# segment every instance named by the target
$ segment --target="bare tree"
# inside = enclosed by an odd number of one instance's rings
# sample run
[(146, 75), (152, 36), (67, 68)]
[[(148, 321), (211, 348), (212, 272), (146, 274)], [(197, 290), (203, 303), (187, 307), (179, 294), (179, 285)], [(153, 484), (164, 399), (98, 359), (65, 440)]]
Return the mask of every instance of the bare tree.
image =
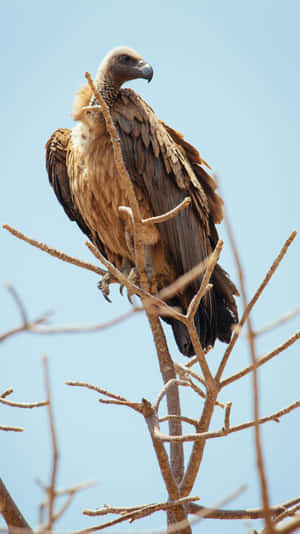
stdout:
[[(102, 404), (123, 406), (136, 412), (144, 419), (152, 442), (154, 452), (168, 496), (168, 501), (128, 507), (105, 505), (102, 509), (92, 510), (86, 509), (83, 513), (90, 516), (101, 516), (113, 514), (118, 517), (75, 533), (95, 532), (126, 521), (131, 522), (162, 510), (167, 512), (168, 532), (191, 533), (193, 522), (203, 519), (235, 520), (263, 518), (265, 526), (262, 532), (270, 534), (295, 532), (300, 526), (300, 496), (276, 506), (271, 505), (264, 463), (264, 454), (260, 432), (261, 426), (270, 421), (279, 422), (281, 418), (300, 406), (300, 400), (266, 416), (261, 415), (259, 402), (258, 369), (285, 350), (300, 338), (300, 330), (266, 355), (257, 357), (256, 339), (267, 329), (287, 320), (300, 310), (282, 318), (274, 324), (258, 331), (254, 331), (250, 313), (284, 257), (297, 232), (291, 233), (250, 301), (246, 296), (243, 271), (228, 219), (226, 218), (227, 229), (238, 269), (244, 312), (223, 355), (216, 373), (212, 372), (198, 338), (194, 323), (194, 316), (201, 300), (210, 287), (210, 277), (221, 253), (222, 245), (221, 240), (207, 261), (181, 277), (172, 284), (155, 295), (150, 295), (145, 266), (143, 229), (150, 221), (155, 224), (172, 218), (190, 203), (189, 197), (173, 210), (159, 217), (143, 220), (134, 191), (123, 161), (119, 140), (108, 109), (93, 85), (91, 78), (87, 73), (88, 81), (101, 107), (113, 145), (115, 160), (120, 176), (128, 192), (130, 207), (119, 206), (133, 220), (136, 264), (139, 272), (140, 285), (133, 284), (88, 242), (87, 246), (106, 269), (78, 260), (24, 235), (7, 224), (3, 227), (19, 238), (57, 258), (94, 272), (102, 276), (109, 272), (112, 281), (125, 286), (130, 294), (139, 295), (141, 304), (133, 307), (131, 311), (109, 322), (87, 327), (51, 328), (43, 326), (46, 316), (30, 321), (15, 290), (10, 290), (19, 307), (22, 320), (21, 326), (3, 334), (0, 341), (24, 331), (43, 333), (73, 332), (99, 330), (123, 320), (132, 314), (145, 312), (151, 328), (163, 383), (154, 400), (132, 400), (93, 384), (77, 381), (67, 381), (68, 386), (92, 389)], [(260, 485), (262, 506), (258, 509), (243, 509), (222, 510), (225, 502), (218, 502), (213, 507), (201, 506), (196, 501), (200, 498), (192, 494), (205, 448), (211, 439), (218, 439), (235, 432), (240, 432), (250, 427), (254, 427), (257, 468)], [(17, 404), (21, 407), (47, 406), (53, 453), (50, 485), (43, 485), (46, 497), (41, 507), (41, 530), (51, 532), (55, 523), (71, 503), (76, 492), (85, 487), (80, 485), (64, 490), (56, 490), (58, 456), (47, 366), (45, 359), (44, 368), (47, 400), (41, 403)], [(249, 373), (252, 377), (254, 418), (232, 427), (230, 420), (231, 403), (223, 404), (218, 400), (219, 393), (234, 382), (241, 379)], [(159, 316), (173, 316), (187, 327), (196, 355), (184, 365), (174, 362), (170, 354)], [(21, 529), (31, 530), (2, 483), (0, 487), (0, 510), (11, 533)], [(231, 376), (224, 377), (226, 366), (245, 324), (247, 328), (246, 336), (252, 363)], [(197, 277), (204, 273), (201, 287), (190, 303), (186, 315), (167, 305), (166, 301)], [(201, 406), (200, 415), (197, 419), (181, 413), (180, 398), (180, 388), (190, 388)], [(224, 408), (224, 422), (222, 428), (211, 430), (210, 425), (216, 407)], [(183, 445), (186, 441), (193, 443), (192, 451), (185, 462)], [(12, 390), (8, 390), (0, 396), (0, 402), (17, 406), (6, 399)], [(190, 434), (183, 434), (182, 423), (189, 424), (193, 430)], [(161, 432), (160, 424), (168, 420), (169, 434)], [(161, 416), (160, 411), (164, 397), (167, 401), (167, 413)], [(55, 506), (56, 499), (65, 498), (58, 512)], [(0, 427), (4, 430), (20, 431), (22, 429)], [(166, 447), (167, 442), (170, 446), (169, 453)], [(228, 502), (236, 493), (228, 497)]]

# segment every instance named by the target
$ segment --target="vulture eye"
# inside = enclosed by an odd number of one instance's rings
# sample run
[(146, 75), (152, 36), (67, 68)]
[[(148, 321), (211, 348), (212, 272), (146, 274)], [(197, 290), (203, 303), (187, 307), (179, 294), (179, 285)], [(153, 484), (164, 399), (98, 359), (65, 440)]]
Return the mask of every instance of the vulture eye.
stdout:
[(125, 54), (121, 56), (121, 59), (123, 63), (128, 64), (132, 63), (133, 59), (130, 55)]

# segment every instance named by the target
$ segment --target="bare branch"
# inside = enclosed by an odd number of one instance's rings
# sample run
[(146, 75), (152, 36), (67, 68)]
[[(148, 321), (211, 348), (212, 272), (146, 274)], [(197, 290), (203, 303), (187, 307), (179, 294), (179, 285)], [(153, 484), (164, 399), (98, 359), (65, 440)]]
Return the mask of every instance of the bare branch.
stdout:
[(13, 393), (14, 389), (13, 391), (13, 388), (7, 388), (0, 396), (3, 399), (7, 397), (8, 396)]
[(173, 218), (180, 212), (188, 207), (191, 203), (191, 199), (190, 197), (186, 197), (183, 201), (170, 211), (166, 212), (163, 214), (158, 216), (152, 217), (146, 219), (142, 219), (142, 224), (146, 224), (150, 223), (155, 224), (161, 223), (169, 220)]
[(143, 413), (143, 407), (141, 403), (132, 402), (128, 401), (123, 401), (104, 399), (98, 399), (98, 402), (103, 404), (118, 405), (122, 406), (126, 406), (133, 409), (135, 411), (139, 413)]
[(28, 322), (27, 314), (22, 302), (17, 292), (14, 287), (10, 284), (7, 284), (7, 288), (16, 303), (18, 308), (20, 312), (21, 317), (24, 325), (26, 325)]
[(257, 336), (264, 334), (278, 327), (294, 318), (300, 314), (300, 308), (297, 308), (290, 312), (285, 314), (278, 319), (268, 324), (259, 330), (256, 331), (255, 334)]
[(163, 398), (167, 393), (170, 388), (171, 387), (175, 385), (189, 386), (190, 384), (186, 381), (179, 380), (177, 379), (171, 379), (167, 382), (166, 382), (154, 401), (153, 408), (156, 413), (158, 412), (160, 403), (161, 402)]
[(107, 396), (116, 400), (128, 402), (127, 399), (119, 395), (117, 395), (99, 387), (89, 383), (76, 381), (68, 381), (70, 380), (66, 381), (66, 385), (78, 387), (82, 387), (95, 391), (100, 394)]
[[(275, 259), (263, 280), (259, 287), (245, 309), (242, 317), (239, 323), (239, 326), (242, 327), (245, 323), (252, 309), (265, 288), (274, 274), (292, 242), (295, 238), (297, 233), (294, 230), (286, 241), (277, 257)], [(230, 355), (235, 344), (239, 336), (239, 331), (234, 332), (233, 336), (225, 352), (222, 360), (218, 369), (216, 376), (216, 380), (220, 381), (222, 375)]]
[(52, 449), (52, 461), (51, 482), (48, 491), (49, 502), (48, 507), (48, 527), (51, 532), (53, 524), (55, 522), (54, 505), (56, 494), (56, 490), (55, 490), (57, 474), (58, 462), (58, 452), (56, 434), (55, 428), (53, 410), (52, 412), (51, 397), (50, 384), (47, 358), (45, 355), (43, 358), (44, 373), (45, 387), (47, 396), (48, 404), (48, 414), (51, 437)]
[(29, 237), (7, 224), (3, 224), (3, 228), (9, 231), (12, 235), (43, 251), (50, 255), (59, 259), (66, 262), (88, 270), (94, 272), (99, 275), (103, 276), (107, 272), (102, 269), (96, 266), (91, 264), (68, 255), (60, 251), (34, 239)]
[(183, 416), (172, 415), (168, 415), (160, 418), (159, 417), (159, 422), (163, 422), (171, 420), (179, 420), (179, 421), (187, 423), (197, 427), (198, 423), (198, 420)]
[(212, 375), (208, 365), (200, 342), (198, 336), (195, 325), (193, 320), (189, 320), (184, 324), (186, 324), (190, 337), (201, 368), (201, 370), (205, 379), (205, 383), (208, 391), (213, 392), (217, 395), (218, 389), (217, 384)]
[(287, 510), (286, 510), (276, 517), (275, 523), (279, 523), (280, 522), (287, 517), (289, 517), (293, 516), (296, 512), (300, 510), (300, 504), (297, 504), (297, 505)]
[(113, 123), (108, 106), (100, 94), (96, 89), (90, 74), (86, 72), (85, 76), (96, 99), (101, 107), (107, 130), (110, 136), (113, 147), (115, 163), (120, 177), (123, 182), (126, 189), (130, 205), (133, 215), (134, 223), (133, 228), (134, 232), (134, 236), (136, 263), (137, 268), (140, 275), (141, 285), (143, 289), (148, 289), (148, 280), (146, 275), (144, 249), (143, 230), (143, 226), (139, 206), (135, 194), (133, 185), (124, 163), (119, 137), (116, 129)]
[(165, 511), (174, 507), (180, 505), (199, 500), (199, 497), (195, 497), (189, 497), (181, 498), (177, 500), (170, 502), (153, 503), (149, 504), (136, 506), (132, 507), (114, 507), (107, 505), (103, 508), (95, 510), (83, 510), (83, 515), (94, 516), (101, 516), (111, 514), (119, 514), (127, 518), (123, 519), (131, 522), (135, 520), (149, 515), (158, 511)]
[[(225, 411), (225, 423), (224, 428), (217, 431), (205, 432), (175, 436), (170, 436), (162, 434), (159, 430), (155, 430), (155, 437), (160, 440), (167, 442), (177, 441), (180, 442), (185, 442), (205, 440), (215, 438), (223, 437), (234, 432), (237, 432), (255, 426), (256, 422), (255, 420), (247, 422), (231, 427), (228, 426), (228, 418), (229, 420), (228, 412), (230, 413), (229, 407), (230, 403), (228, 403), (227, 416)], [(279, 422), (281, 417), (300, 407), (300, 400), (297, 401), (286, 407), (268, 416), (263, 417), (257, 420), (257, 424), (262, 424), (266, 422), (271, 421)]]
[(224, 430), (227, 434), (229, 432), (230, 426), (230, 416), (232, 404), (232, 402), (228, 402), (226, 406), (224, 422)]
[(9, 533), (13, 534), (16, 528), (25, 530), (23, 531), (29, 534), (33, 532), (31, 528), (25, 519), (5, 486), (3, 482), (0, 477), (0, 511), (7, 525)]
[[(181, 485), (181, 496), (185, 496), (189, 495), (192, 489), (197, 476), (202, 459), (205, 447), (206, 441), (202, 439), (195, 442), (193, 448), (182, 484)], [(207, 432), (210, 424), (211, 419), (213, 414), (218, 392), (216, 389), (214, 392), (208, 391), (199, 423), (197, 427), (197, 432), (200, 433)]]
[[(199, 373), (198, 373), (192, 369), (191, 369), (186, 365), (188, 364), (183, 365), (178, 363), (179, 362), (175, 362), (174, 365), (177, 373), (181, 375), (183, 374), (183, 376), (187, 374), (191, 376), (199, 381), (205, 386), (205, 381)], [(198, 361), (196, 358), (194, 358), (195, 362)]]
[(38, 407), (46, 406), (50, 403), (49, 402), (48, 400), (44, 401), (28, 403), (22, 402), (17, 402), (8, 400), (1, 397), (0, 398), (0, 403), (4, 404), (8, 406), (21, 408), (30, 409)]
[[(272, 351), (264, 356), (258, 359), (257, 358), (256, 367), (259, 367), (267, 362), (285, 350), (294, 343), (300, 338), (300, 331), (298, 331), (286, 341), (280, 345)], [(235, 381), (238, 380), (252, 371), (253, 371), (253, 365), (249, 365), (240, 371), (227, 378), (221, 381), (220, 386), (222, 388)]]
[(205, 294), (212, 286), (209, 282), (211, 276), (217, 262), (219, 258), (223, 245), (223, 241), (219, 240), (214, 250), (209, 257), (208, 260), (205, 274), (202, 280), (201, 285), (199, 290), (191, 301), (186, 314), (188, 319), (193, 319), (198, 309), (200, 302), (202, 298)]
[(131, 317), (136, 313), (144, 310), (140, 307), (135, 307), (130, 310), (119, 316), (108, 321), (99, 323), (92, 325), (85, 325), (72, 326), (41, 328), (36, 327), (34, 324), (30, 323), (28, 326), (27, 330), (39, 334), (44, 334), (48, 335), (51, 334), (82, 333), (86, 333), (97, 332), (102, 330), (107, 329), (120, 323)]
[(276, 533), (281, 534), (290, 534), (293, 532), (297, 531), (300, 527), (300, 517), (296, 517), (288, 522), (276, 528)]
[(8, 431), (19, 432), (23, 432), (24, 430), (24, 428), (20, 427), (15, 427), (3, 425), (0, 425), (0, 431)]
[(88, 383), (82, 382), (66, 381), (66, 385), (73, 386), (82, 387), (93, 390), (100, 394), (108, 397), (113, 400), (103, 399), (98, 399), (99, 402), (103, 404), (110, 404), (126, 406), (131, 408), (140, 413), (143, 413), (143, 404), (129, 401), (125, 398), (110, 392), (99, 387)]
[[(255, 431), (256, 459), (258, 472), (259, 476), (262, 500), (265, 513), (265, 520), (266, 528), (269, 534), (272, 534), (273, 528), (270, 511), (270, 505), (269, 492), (267, 483), (260, 432), (259, 415), (258, 373), (257, 372), (257, 359), (255, 341), (255, 334), (252, 325), (250, 311), (247, 316), (248, 340), (253, 369), (252, 379), (253, 385), (253, 397), (254, 417), (255, 423), (254, 427)], [(247, 299), (244, 275), (235, 241), (229, 219), (225, 213), (225, 223), (236, 264), (239, 278), (241, 291), (245, 312), (247, 309)]]
[(194, 267), (189, 271), (180, 276), (171, 284), (167, 287), (163, 288), (156, 296), (163, 300), (168, 300), (181, 291), (188, 285), (200, 276), (205, 270), (207, 266), (209, 259), (207, 259), (200, 263)]
[[(264, 517), (264, 510), (260, 508), (240, 510), (241, 509), (233, 510), (222, 510), (214, 508), (209, 508), (193, 503), (189, 503), (186, 507), (189, 513), (195, 514), (200, 513), (202, 517), (216, 519), (232, 520), (249, 519), (258, 519)], [(272, 516), (274, 517), (278, 516), (284, 512), (289, 508), (299, 503), (300, 501), (300, 497), (297, 498), (282, 504), (269, 507)]]
[[(170, 355), (164, 333), (160, 322), (158, 318), (148, 310), (146, 310), (147, 315), (156, 347), (160, 370), (164, 384), (177, 377), (173, 361)], [(180, 444), (172, 444), (170, 450), (170, 454), (172, 470), (172, 479), (174, 474), (175, 485), (180, 483), (183, 477), (184, 471), (184, 459), (183, 446)], [(181, 412), (179, 394), (177, 385), (173, 383), (172, 387), (167, 390), (167, 400), (168, 414), (180, 416)], [(169, 425), (170, 435), (182, 434), (182, 426), (180, 420), (170, 420)], [(177, 487), (176, 492), (172, 490), (173, 494), (169, 497), (174, 500), (180, 497)], [(155, 449), (157, 454), (161, 452), (162, 464), (165, 460), (165, 451), (159, 449)], [(173, 480), (171, 480), (171, 487), (173, 487)], [(148, 425), (149, 429), (153, 427)], [(158, 445), (155, 443), (154, 448)], [(151, 434), (153, 443), (153, 435)], [(165, 472), (168, 472), (169, 467)]]
[(0, 343), (10, 337), (23, 332), (34, 330), (36, 324), (37, 325), (43, 323), (47, 321), (47, 317), (46, 316), (42, 316), (35, 320), (16, 328), (10, 330), (6, 332), (0, 336)]

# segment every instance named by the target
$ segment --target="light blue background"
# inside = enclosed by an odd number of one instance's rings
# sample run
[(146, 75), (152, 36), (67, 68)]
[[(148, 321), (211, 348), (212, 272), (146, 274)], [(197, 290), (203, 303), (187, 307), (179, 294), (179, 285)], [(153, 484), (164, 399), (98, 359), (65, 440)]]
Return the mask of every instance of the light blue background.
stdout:
[[(245, 268), (248, 293), (252, 295), (289, 233), (299, 226), (299, 184), (300, 4), (297, 0), (201, 1), (104, 2), (11, 0), (9, 4), (1, 0), (2, 31), (1, 182), (0, 219), (31, 236), (77, 257), (94, 261), (84, 244), (85, 238), (67, 218), (49, 186), (44, 164), (44, 144), (55, 128), (72, 126), (71, 113), (74, 93), (84, 81), (85, 70), (94, 74), (103, 56), (114, 46), (125, 44), (135, 48), (154, 67), (154, 78), (149, 85), (140, 80), (130, 84), (154, 109), (159, 117), (183, 133), (219, 175), (227, 208)], [(68, 388), (64, 383), (66, 379), (86, 380), (137, 401), (146, 396), (152, 401), (162, 385), (149, 329), (144, 316), (136, 316), (115, 328), (96, 334), (45, 336), (22, 334), (1, 344), (1, 391), (12, 385), (17, 400), (27, 401), (44, 399), (41, 354), (48, 353), (60, 456), (58, 486), (65, 487), (91, 479), (99, 478), (99, 485), (80, 494), (57, 526), (60, 531), (83, 528), (98, 521), (81, 516), (81, 509), (99, 507), (104, 504), (129, 505), (166, 500), (166, 494), (143, 419), (125, 408), (99, 405), (95, 393)], [(21, 318), (3, 283), (11, 282), (20, 294), (31, 319), (50, 309), (55, 311), (52, 325), (90, 324), (110, 319), (130, 308), (114, 287), (112, 305), (107, 304), (96, 289), (98, 277), (41, 253), (0, 230), (1, 331), (17, 326)], [(27, 411), (1, 407), (1, 424), (24, 425), (24, 434), (1, 433), (1, 474), (20, 508), (33, 527), (37, 526), (37, 510), (42, 494), (34, 479), (49, 480), (50, 451), (48, 427), (45, 408)], [(193, 493), (201, 496), (201, 504), (211, 506), (246, 482), (247, 490), (230, 507), (253, 507), (261, 505), (255, 463), (252, 430), (209, 442)], [(270, 422), (263, 428), (263, 441), (272, 505), (299, 495), (299, 413), (293, 412), (278, 425)], [(255, 326), (260, 327), (299, 305), (299, 237), (252, 314)], [(299, 398), (299, 348), (295, 345), (260, 371), (261, 414), (271, 413)], [(246, 379), (222, 392), (221, 401), (233, 401), (232, 424), (252, 419), (251, 381)], [(299, 318), (258, 340), (258, 354), (265, 354), (299, 328)], [(195, 532), (220, 533), (245, 533), (245, 522), (223, 523), (209, 520), (194, 527)], [(243, 340), (236, 346), (225, 376), (249, 363), (250, 358)], [(149, 520), (119, 527), (122, 531), (160, 528), (166, 524), (162, 513)], [(198, 416), (202, 403), (191, 393), (184, 392), (184, 414)], [(226, 239), (221, 264), (238, 280), (223, 225), (219, 234)], [(207, 359), (215, 369), (226, 346), (218, 343)], [(185, 363), (166, 328), (175, 360)], [(221, 428), (223, 414), (218, 409), (211, 428)]]

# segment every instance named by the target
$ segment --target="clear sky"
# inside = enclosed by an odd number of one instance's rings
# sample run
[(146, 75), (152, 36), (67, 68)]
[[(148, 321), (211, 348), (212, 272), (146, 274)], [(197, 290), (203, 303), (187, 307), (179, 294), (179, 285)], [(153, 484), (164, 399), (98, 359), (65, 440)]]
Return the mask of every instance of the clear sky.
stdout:
[[(54, 128), (72, 126), (71, 111), (75, 92), (84, 81), (85, 70), (94, 74), (103, 56), (114, 46), (125, 44), (135, 48), (155, 69), (151, 85), (139, 80), (131, 84), (154, 109), (159, 117), (183, 133), (219, 175), (225, 200), (245, 269), (248, 293), (252, 295), (291, 230), (299, 228), (299, 185), (300, 3), (296, 0), (214, 0), (105, 2), (101, 0), (77, 1), (1, 1), (2, 78), (1, 181), (0, 211), (2, 223), (11, 224), (27, 234), (68, 253), (87, 260), (92, 259), (84, 244), (86, 238), (67, 218), (49, 186), (44, 163), (44, 145)], [(143, 421), (125, 408), (100, 406), (93, 392), (72, 390), (63, 383), (68, 379), (86, 380), (137, 401), (144, 397), (152, 400), (162, 386), (149, 329), (143, 316), (137, 316), (110, 330), (92, 335), (39, 336), (26, 333), (6, 341), (1, 347), (1, 391), (12, 385), (17, 400), (30, 401), (44, 398), (41, 355), (48, 353), (60, 454), (59, 485), (64, 487), (95, 478), (99, 480), (98, 486), (81, 494), (57, 527), (61, 530), (83, 528), (96, 522), (81, 515), (81, 510), (109, 503), (120, 506), (164, 500), (166, 495)], [(113, 304), (107, 304), (96, 289), (98, 277), (39, 252), (1, 230), (0, 298), (1, 306), (1, 332), (19, 324), (18, 311), (3, 284), (10, 281), (20, 294), (31, 319), (48, 310), (54, 310), (52, 325), (90, 324), (116, 317), (130, 306), (115, 287), (112, 292)], [(23, 425), (24, 434), (1, 433), (1, 475), (32, 526), (37, 524), (37, 507), (43, 495), (34, 480), (48, 481), (50, 458), (48, 427), (44, 410), (24, 411), (2, 407), (0, 424)], [(193, 494), (199, 494), (202, 505), (212, 505), (245, 482), (248, 490), (231, 506), (254, 507), (260, 504), (251, 431), (209, 442)], [(299, 413), (293, 412), (278, 425), (270, 422), (263, 431), (272, 505), (299, 495)], [(256, 328), (299, 306), (299, 237), (252, 315)], [(299, 349), (295, 345), (261, 371), (262, 415), (275, 411), (299, 398)], [(252, 418), (251, 383), (246, 379), (222, 393), (222, 401), (233, 401), (232, 422), (236, 424)], [(258, 340), (260, 356), (282, 342), (299, 327), (299, 318)], [(245, 532), (244, 523), (214, 523), (195, 526), (195, 532), (234, 533)], [(236, 348), (226, 374), (247, 365), (250, 357), (242, 342)], [(223, 225), (219, 232), (226, 242), (221, 262), (236, 282), (237, 276)], [(130, 526), (134, 530), (164, 527), (164, 516)], [(200, 409), (198, 399), (187, 394), (183, 412), (196, 416)], [(208, 358), (213, 368), (219, 362), (225, 346), (218, 343)], [(175, 359), (184, 363), (170, 335), (166, 328)], [(222, 425), (220, 413), (213, 422), (214, 429)]]

